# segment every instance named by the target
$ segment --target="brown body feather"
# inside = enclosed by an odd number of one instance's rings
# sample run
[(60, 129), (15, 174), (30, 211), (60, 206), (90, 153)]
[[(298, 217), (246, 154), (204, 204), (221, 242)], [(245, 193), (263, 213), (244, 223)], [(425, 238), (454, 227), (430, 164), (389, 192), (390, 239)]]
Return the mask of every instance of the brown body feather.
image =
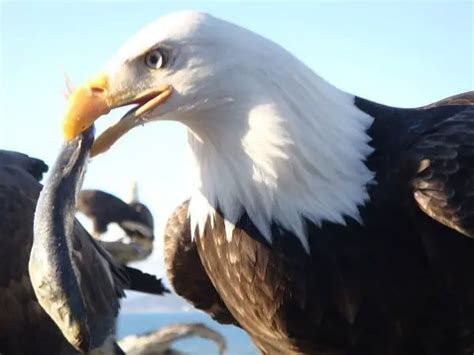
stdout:
[(164, 235), (164, 248), (165, 263), (168, 279), (177, 293), (192, 303), (195, 307), (204, 311), (220, 322), (226, 324), (233, 323), (231, 324), (239, 325), (227, 309), (204, 269), (198, 253), (197, 246), (191, 238), (190, 229), (190, 225), (188, 217), (188, 205), (189, 201), (186, 201), (175, 210), (168, 220)]

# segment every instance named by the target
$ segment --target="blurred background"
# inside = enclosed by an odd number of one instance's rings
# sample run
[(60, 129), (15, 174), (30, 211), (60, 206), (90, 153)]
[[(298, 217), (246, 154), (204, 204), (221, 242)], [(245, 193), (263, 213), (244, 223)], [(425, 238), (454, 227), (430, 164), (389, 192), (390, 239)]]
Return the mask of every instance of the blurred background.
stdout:
[[(283, 2), (146, 2), (0, 1), (0, 148), (20, 151), (44, 160), (51, 166), (61, 144), (61, 121), (65, 103), (64, 74), (74, 83), (79, 84), (101, 69), (122, 43), (147, 23), (162, 15), (181, 9), (201, 10), (248, 28), (273, 40), (292, 52), (326, 80), (347, 92), (381, 103), (403, 107), (419, 106), (474, 88), (474, 6), (472, 1), (412, 1), (390, 2), (381, 1)], [(127, 200), (133, 183), (137, 182), (140, 201), (147, 205), (154, 215), (156, 239), (154, 253), (147, 260), (133, 265), (148, 272), (164, 276), (161, 233), (172, 210), (190, 195), (188, 179), (188, 162), (185, 127), (173, 122), (160, 122), (133, 130), (106, 154), (94, 159), (89, 168), (83, 188), (100, 189)], [(230, 354), (256, 354), (255, 348), (243, 332), (232, 326), (220, 326), (205, 315), (194, 310), (177, 296), (151, 297), (130, 293), (124, 303), (119, 328), (119, 336), (147, 331), (171, 323), (201, 321), (221, 332), (228, 342)], [(194, 354), (216, 353), (214, 345), (202, 340), (186, 340), (176, 347)], [(120, 118), (124, 111), (118, 111), (97, 122), (99, 132)], [(111, 227), (108, 233), (111, 239), (122, 235), (120, 229)], [(90, 228), (90, 222), (82, 217), (83, 224)]]

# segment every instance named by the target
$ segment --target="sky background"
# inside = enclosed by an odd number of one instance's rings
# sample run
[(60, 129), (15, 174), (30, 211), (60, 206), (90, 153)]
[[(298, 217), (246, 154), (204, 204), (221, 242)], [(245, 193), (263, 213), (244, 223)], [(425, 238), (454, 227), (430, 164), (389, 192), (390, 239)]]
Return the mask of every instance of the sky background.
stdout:
[[(38, 2), (1, 1), (0, 63), (0, 149), (17, 150), (42, 159), (52, 166), (62, 140), (61, 122), (65, 104), (64, 72), (78, 85), (100, 69), (123, 43), (144, 25), (162, 15), (181, 9), (195, 9), (205, 11), (248, 28), (275, 41), (292, 52), (326, 80), (346, 91), (385, 104), (406, 107), (424, 105), (447, 96), (474, 89), (473, 2), (440, 2), (425, 1), (383, 2), (266, 2), (262, 3), (200, 2)], [(173, 122), (159, 122), (133, 130), (106, 154), (95, 159), (90, 164), (84, 187), (102, 189), (127, 199), (132, 181), (138, 181), (140, 199), (150, 207), (155, 216), (157, 241), (154, 255), (141, 265), (144, 270), (163, 275), (161, 232), (172, 209), (189, 196), (188, 163), (185, 127)], [(99, 132), (122, 116), (120, 111), (99, 120), (97, 128)]]

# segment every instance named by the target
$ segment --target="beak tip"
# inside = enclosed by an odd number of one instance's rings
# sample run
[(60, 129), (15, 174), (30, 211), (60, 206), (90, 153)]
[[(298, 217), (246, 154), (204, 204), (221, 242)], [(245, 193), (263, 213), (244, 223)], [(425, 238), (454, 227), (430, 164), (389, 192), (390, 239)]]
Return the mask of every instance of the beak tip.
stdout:
[(72, 140), (73, 139), (79, 135), (86, 127), (84, 128), (80, 127), (84, 125), (76, 118), (75, 117), (71, 117), (71, 115), (66, 115), (64, 119), (62, 124), (63, 138), (68, 141)]
[(73, 131), (69, 126), (67, 123), (66, 119), (63, 124), (63, 138), (68, 141), (72, 140), (75, 136)]
[(66, 112), (63, 123), (63, 135), (66, 140), (70, 140), (74, 138), (91, 126), (98, 117), (109, 112), (110, 108), (104, 91), (96, 90), (88, 85), (82, 85), (75, 90), (69, 97)]

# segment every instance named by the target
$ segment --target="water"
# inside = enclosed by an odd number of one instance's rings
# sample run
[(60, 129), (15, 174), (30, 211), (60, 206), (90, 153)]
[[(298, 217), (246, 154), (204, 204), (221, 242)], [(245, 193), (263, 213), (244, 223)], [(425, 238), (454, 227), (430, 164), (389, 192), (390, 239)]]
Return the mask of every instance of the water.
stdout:
[[(163, 313), (123, 313), (119, 315), (118, 332), (118, 339), (128, 335), (137, 334), (148, 332), (169, 324), (184, 323), (203, 323), (215, 330), (225, 337), (227, 344), (228, 350), (226, 354), (231, 355), (257, 355), (258, 352), (247, 334), (237, 327), (229, 325), (222, 325), (214, 321), (204, 313), (195, 312)], [(218, 353), (216, 344), (209, 340), (197, 337), (193, 337), (173, 343), (173, 348), (189, 354), (200, 355), (212, 355)]]

